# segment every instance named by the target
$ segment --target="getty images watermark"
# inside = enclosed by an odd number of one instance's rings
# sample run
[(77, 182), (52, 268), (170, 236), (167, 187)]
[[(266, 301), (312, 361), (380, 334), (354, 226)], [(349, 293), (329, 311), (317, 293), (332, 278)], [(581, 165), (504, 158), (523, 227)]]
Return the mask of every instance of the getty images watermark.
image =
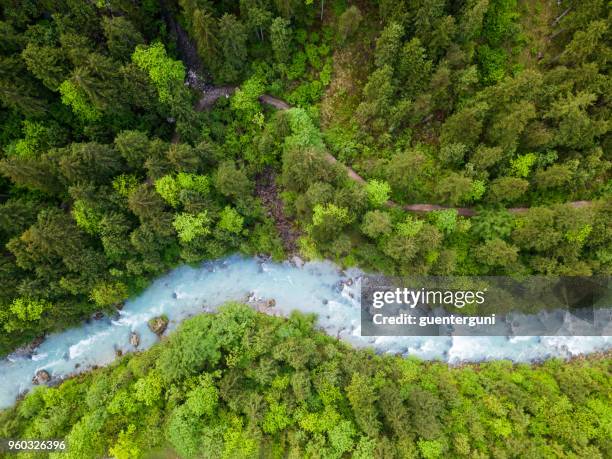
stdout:
[(361, 308), (362, 336), (438, 336), (461, 335), (488, 336), (595, 336), (610, 335), (612, 331), (612, 296), (610, 277), (555, 277), (545, 276), (507, 277), (429, 277), (392, 278), (377, 276), (363, 276), (361, 283)]

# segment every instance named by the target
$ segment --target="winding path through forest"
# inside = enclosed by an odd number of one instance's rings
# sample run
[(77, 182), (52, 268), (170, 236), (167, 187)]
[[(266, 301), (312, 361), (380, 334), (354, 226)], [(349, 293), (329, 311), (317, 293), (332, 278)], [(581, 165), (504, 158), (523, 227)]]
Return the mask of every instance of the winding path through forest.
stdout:
[[(218, 99), (222, 97), (229, 97), (239, 88), (236, 86), (222, 86), (220, 87), (211, 87), (202, 91), (203, 95), (196, 105), (196, 110), (201, 111), (211, 108)], [(448, 207), (435, 204), (410, 204), (401, 206), (403, 210), (411, 212), (423, 213), (438, 210), (455, 209), (459, 215), (470, 217), (476, 215), (477, 211), (475, 209), (467, 207)], [(283, 100), (267, 94), (265, 94), (259, 97), (259, 101), (263, 104), (271, 106), (279, 110), (286, 110), (291, 108), (292, 106)], [(326, 160), (333, 164), (339, 163), (345, 168), (350, 179), (364, 185), (367, 181), (350, 167), (340, 163), (334, 156), (327, 152), (325, 156)], [(575, 208), (580, 208), (590, 206), (593, 202), (583, 200), (566, 203)], [(506, 209), (511, 213), (518, 214), (526, 212), (529, 208), (527, 207), (515, 207)], [(388, 201), (387, 206), (392, 207), (396, 207), (400, 205), (392, 201)]]

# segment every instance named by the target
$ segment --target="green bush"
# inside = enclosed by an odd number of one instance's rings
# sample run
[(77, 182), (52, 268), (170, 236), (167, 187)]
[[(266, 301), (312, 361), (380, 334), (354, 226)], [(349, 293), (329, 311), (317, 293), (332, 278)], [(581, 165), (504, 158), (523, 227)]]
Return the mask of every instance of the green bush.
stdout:
[(378, 458), (399, 458), (408, 453), (426, 458), (491, 456), (544, 457), (552, 451), (565, 456), (606, 457), (609, 437), (605, 421), (610, 401), (611, 384), (609, 355), (563, 362), (557, 359), (533, 365), (498, 362), (450, 366), (442, 362), (422, 362), (417, 359), (375, 354), (367, 349), (354, 349), (313, 328), (314, 317), (294, 312), (289, 318), (266, 316), (240, 304), (228, 304), (216, 314), (202, 314), (186, 320), (167, 339), (140, 353), (127, 355), (107, 367), (82, 374), (53, 387), (38, 387), (13, 407), (0, 412), (0, 431), (9, 438), (66, 438), (68, 458), (85, 459), (111, 455), (133, 458), (176, 455), (183, 457), (237, 457), (308, 456)]

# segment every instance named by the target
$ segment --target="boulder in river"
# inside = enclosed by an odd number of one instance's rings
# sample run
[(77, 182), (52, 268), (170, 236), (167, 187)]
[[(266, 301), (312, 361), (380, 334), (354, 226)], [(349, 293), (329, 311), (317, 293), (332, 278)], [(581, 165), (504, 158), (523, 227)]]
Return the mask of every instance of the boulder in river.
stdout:
[(169, 321), (166, 315), (162, 315), (154, 318), (148, 321), (148, 326), (151, 331), (157, 335), (160, 336), (163, 334), (167, 327)]
[(140, 340), (138, 333), (134, 332), (133, 331), (130, 335), (129, 341), (132, 346), (137, 347), (139, 346)]
[(38, 370), (32, 380), (32, 383), (36, 385), (46, 383), (50, 381), (51, 377), (48, 371), (41, 369), (42, 370)]
[(294, 255), (291, 259), (291, 263), (297, 267), (297, 268), (301, 268), (303, 267), (305, 263), (303, 259), (296, 255)]
[(274, 307), (276, 306), (276, 302), (275, 299), (269, 299), (266, 303), (266, 307), (269, 308)]

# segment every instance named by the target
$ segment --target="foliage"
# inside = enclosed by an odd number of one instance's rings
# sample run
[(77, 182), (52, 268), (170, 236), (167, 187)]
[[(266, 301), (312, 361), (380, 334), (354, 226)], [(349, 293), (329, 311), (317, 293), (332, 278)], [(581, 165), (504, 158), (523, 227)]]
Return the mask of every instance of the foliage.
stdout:
[[(171, 267), (240, 251), (249, 254), (270, 253), (280, 261), (287, 227), (302, 232), (299, 244), (308, 256), (333, 258), (337, 263), (392, 274), (610, 274), (610, 193), (609, 8), (599, 0), (572, 3), (550, 3), (546, 8), (512, 0), (423, 1), (333, 2), (266, 1), (214, 2), (180, 0), (178, 4), (114, 1), (106, 2), (8, 2), (2, 9), (0, 56), (0, 195), (0, 239), (6, 253), (0, 264), (1, 355), (41, 335), (79, 322), (100, 308), (109, 308)], [(370, 456), (389, 447), (359, 433), (361, 427), (340, 421), (331, 429), (320, 428), (310, 447), (300, 449), (295, 456)], [(259, 440), (245, 441), (253, 426), (228, 415), (229, 431), (203, 428), (190, 412), (173, 414), (173, 439), (181, 441), (194, 425), (199, 437), (213, 445), (232, 440), (231, 454), (261, 453)], [(443, 441), (434, 435), (402, 439), (406, 456), (445, 454), (453, 447), (468, 457), (474, 444), (461, 433)], [(103, 417), (92, 410), (73, 433), (87, 448)], [(22, 321), (11, 308), (15, 301), (46, 301), (41, 317)], [(267, 417), (269, 430), (282, 433), (292, 406), (275, 399), (274, 412)], [(113, 447), (116, 455), (131, 454), (139, 433), (126, 424)], [(404, 207), (471, 206), (469, 220), (449, 211), (405, 214)], [(240, 87), (233, 96), (208, 104), (209, 82)], [(143, 382), (142, 403), (162, 403), (154, 379)], [(488, 426), (495, 438), (508, 438), (508, 424), (502, 420)], [(306, 399), (309, 386), (297, 377), (290, 385)], [(413, 407), (421, 407), (422, 394), (403, 394)], [(590, 201), (590, 205), (564, 205), (572, 201)], [(295, 106), (287, 110), (273, 96)], [(395, 422), (387, 418), (380, 420), (386, 428)], [(299, 444), (293, 436), (283, 444)], [(388, 197), (397, 205), (383, 206)], [(283, 212), (282, 225), (274, 221)]]
[(222, 81), (232, 82), (238, 80), (245, 66), (247, 58), (247, 47), (246, 43), (247, 37), (246, 28), (243, 23), (232, 14), (225, 13), (219, 20), (218, 32), (219, 38), (219, 46), (220, 52), (223, 57), (223, 62), (219, 67), (217, 72), (218, 78)]
[(69, 80), (65, 80), (58, 88), (62, 97), (62, 102), (67, 105), (69, 105), (78, 117), (87, 122), (95, 121), (101, 117), (100, 112), (88, 102), (84, 94)]
[(331, 203), (324, 205), (318, 204), (313, 208), (312, 224), (310, 228), (310, 231), (316, 239), (326, 241), (324, 240), (329, 240), (339, 233), (351, 220), (347, 209), (343, 207), (339, 207)]
[(147, 72), (158, 92), (159, 98), (161, 102), (168, 102), (171, 98), (177, 87), (181, 87), (185, 76), (185, 70), (183, 64), (179, 61), (174, 60), (168, 57), (164, 46), (161, 42), (157, 42), (147, 47), (138, 45), (132, 55), (132, 61), (141, 69)]
[(524, 178), (530, 174), (530, 170), (532, 166), (536, 163), (537, 159), (536, 155), (532, 153), (527, 153), (527, 154), (519, 156), (516, 158), (511, 160), (511, 167), (513, 172), (517, 177)]
[(218, 227), (223, 230), (233, 234), (237, 234), (241, 233), (243, 228), (244, 222), (244, 218), (233, 208), (228, 206), (224, 208), (220, 215), (220, 219), (218, 223)]
[(564, 362), (555, 359), (533, 366), (502, 361), (450, 367), (446, 364), (388, 355), (375, 355), (365, 349), (353, 349), (313, 328), (313, 318), (295, 313), (288, 319), (257, 314), (245, 305), (231, 304), (222, 307), (219, 313), (199, 315), (184, 321), (178, 330), (146, 352), (126, 355), (110, 366), (76, 376), (55, 387), (42, 387), (33, 391), (11, 408), (0, 412), (0, 429), (9, 437), (24, 438), (26, 434), (67, 438), (67, 456), (84, 459), (110, 455), (121, 458), (149, 457), (160, 451), (185, 457), (266, 457), (277, 454), (285, 456), (324, 454), (329, 457), (400, 458), (408, 453), (426, 458), (503, 455), (543, 457), (553, 450), (566, 456), (604, 457), (607, 450), (606, 409), (610, 402), (610, 356), (593, 357)]
[(443, 210), (435, 211), (431, 213), (431, 219), (438, 229), (442, 231), (447, 233), (451, 232), (456, 228), (457, 220), (457, 211), (453, 209)]
[(349, 37), (357, 31), (360, 24), (362, 20), (362, 14), (356, 5), (352, 5), (343, 12), (338, 19), (338, 36), (341, 43), (345, 43)]
[(387, 202), (390, 197), (391, 187), (387, 182), (375, 180), (372, 180), (367, 183), (366, 188), (366, 192), (370, 203), (373, 207), (377, 207), (381, 206)]
[(374, 239), (387, 234), (391, 232), (392, 227), (391, 218), (388, 214), (379, 210), (375, 210), (369, 212), (364, 215), (363, 221), (361, 229), (364, 234)]
[(277, 17), (272, 22), (270, 28), (270, 36), (271, 46), (273, 50), (276, 61), (281, 64), (285, 63), (289, 60), (291, 47), (292, 31), (290, 28), (290, 22), (281, 17)]
[(248, 79), (239, 89), (237, 89), (231, 100), (231, 107), (235, 110), (245, 119), (249, 121), (254, 119), (255, 116), (260, 113), (260, 108), (261, 106), (258, 99), (264, 92), (264, 87), (263, 82), (256, 78)]
[(91, 299), (99, 306), (103, 307), (117, 305), (128, 299), (128, 288), (123, 282), (107, 282), (98, 285), (92, 290)]
[(405, 220), (397, 223), (395, 228), (398, 234), (403, 236), (410, 237), (414, 236), (418, 234), (422, 228), (424, 223), (423, 220), (419, 220), (411, 216), (406, 216)]
[(6, 332), (11, 332), (17, 330), (22, 330), (28, 327), (30, 322), (34, 322), (39, 320), (44, 312), (53, 306), (45, 300), (39, 300), (28, 298), (18, 297), (11, 303), (6, 311), (1, 311), (1, 320), (3, 323), (3, 327)]
[(177, 232), (179, 239), (183, 242), (191, 242), (194, 238), (205, 235), (210, 234), (210, 219), (206, 211), (195, 215), (184, 213), (179, 214), (174, 218), (173, 225)]

